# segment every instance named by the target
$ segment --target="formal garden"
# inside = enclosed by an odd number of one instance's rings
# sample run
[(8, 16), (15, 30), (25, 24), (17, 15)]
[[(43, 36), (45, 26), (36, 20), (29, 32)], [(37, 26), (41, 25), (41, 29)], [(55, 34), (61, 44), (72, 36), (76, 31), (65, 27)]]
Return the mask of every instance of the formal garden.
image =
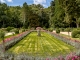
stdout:
[(34, 4), (28, 5), (27, 2), (24, 2), (22, 6), (10, 6), (6, 3), (2, 3), (1, 1), (3, 0), (0, 0), (0, 60), (80, 60), (80, 1), (78, 0), (53, 0), (50, 2), (50, 6), (46, 8), (43, 5), (39, 4)]
[[(59, 59), (66, 60), (75, 59), (79, 60), (80, 58), (80, 50), (79, 52), (80, 46), (80, 42), (79, 40), (71, 39), (71, 37), (68, 37), (64, 35), (60, 34), (60, 30), (58, 33), (56, 29), (56, 32), (51, 32), (51, 30), (44, 30), (40, 27), (36, 28), (36, 30), (32, 30), (20, 29), (21, 30), (15, 29), (15, 28), (11, 30), (11, 31), (13, 30), (15, 34), (10, 34), (12, 35), (5, 36), (3, 31), (1, 31), (5, 29), (1, 29), (0, 36), (0, 37), (4, 37), (0, 39), (0, 49), (0, 55), (1, 59), (5, 59), (18, 60), (22, 59), (24, 60), (26, 59), (35, 60), (33, 59), (38, 60), (36, 59), (40, 60), (38, 59), (43, 60), (55, 60)], [(1, 40), (1, 39), (5, 39), (3, 40)], [(17, 34), (16, 32), (17, 30)]]

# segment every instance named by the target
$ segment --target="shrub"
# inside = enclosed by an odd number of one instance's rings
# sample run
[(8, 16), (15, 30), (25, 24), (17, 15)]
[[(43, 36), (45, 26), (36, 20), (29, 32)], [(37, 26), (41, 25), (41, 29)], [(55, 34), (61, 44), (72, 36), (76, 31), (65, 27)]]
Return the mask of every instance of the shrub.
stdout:
[(25, 32), (25, 29), (22, 29), (22, 32)]
[(1, 30), (0, 33), (0, 37), (3, 41), (5, 34), (5, 32)]
[(15, 32), (16, 28), (15, 28), (11, 30), (9, 31), (11, 32)]
[(51, 32), (53, 31), (53, 28), (51, 28), (47, 29)]
[(73, 38), (79, 38), (80, 36), (80, 30), (73, 30), (71, 35), (72, 35)]
[(78, 30), (80, 30), (80, 28), (75, 28)]
[(70, 31), (73, 29), (69, 28), (64, 29), (68, 32), (72, 32)]
[(7, 27), (6, 31), (7, 30), (9, 33), (10, 31), (11, 30), (15, 27)]
[(60, 29), (56, 29), (56, 33), (60, 33)]
[(64, 32), (65, 30), (65, 28), (60, 28), (60, 31)]
[(79, 38), (80, 36), (80, 34), (78, 34), (77, 33), (76, 38)]
[(16, 29), (15, 32), (15, 34), (19, 34), (19, 29)]

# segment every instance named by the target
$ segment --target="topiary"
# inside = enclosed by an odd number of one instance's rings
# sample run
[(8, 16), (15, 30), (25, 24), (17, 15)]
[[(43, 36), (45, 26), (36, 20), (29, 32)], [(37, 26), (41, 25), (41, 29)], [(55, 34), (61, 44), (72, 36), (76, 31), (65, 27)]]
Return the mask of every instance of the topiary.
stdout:
[(15, 27), (8, 27), (7, 26), (6, 31), (10, 32), (10, 30), (11, 30)]
[(80, 34), (80, 30), (73, 30), (71, 35), (72, 35), (73, 38), (79, 38)]
[(19, 34), (19, 29), (16, 29), (15, 32), (15, 34)]
[(60, 34), (58, 33), (60, 33), (60, 29), (56, 29), (56, 33)]

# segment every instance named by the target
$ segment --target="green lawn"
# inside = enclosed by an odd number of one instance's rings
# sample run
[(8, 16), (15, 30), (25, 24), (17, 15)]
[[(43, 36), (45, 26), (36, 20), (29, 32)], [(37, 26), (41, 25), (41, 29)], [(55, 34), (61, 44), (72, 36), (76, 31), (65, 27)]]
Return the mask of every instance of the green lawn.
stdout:
[(59, 40), (48, 34), (44, 32), (41, 32), (42, 37), (41, 35), (41, 37), (37, 36), (37, 32), (31, 32), (30, 34), (23, 39), (18, 43), (8, 50), (8, 52), (13, 52), (11, 53), (19, 54), (24, 52), (28, 54), (34, 55), (35, 56), (39, 55), (40, 56), (44, 56), (48, 55), (52, 56), (56, 56), (60, 54), (66, 54), (74, 50), (75, 48), (72, 46), (68, 45), (65, 43)]

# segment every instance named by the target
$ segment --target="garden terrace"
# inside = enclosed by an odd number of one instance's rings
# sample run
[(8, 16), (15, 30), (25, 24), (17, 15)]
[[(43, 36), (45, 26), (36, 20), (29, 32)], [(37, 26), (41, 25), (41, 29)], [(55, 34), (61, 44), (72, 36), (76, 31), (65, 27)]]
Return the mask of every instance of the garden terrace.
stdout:
[[(19, 41), (31, 32), (32, 31), (27, 31), (22, 33), (21, 33), (17, 35), (10, 38), (5, 39), (4, 42), (5, 46), (5, 50), (6, 50), (18, 43)], [(3, 50), (3, 44), (0, 44), (0, 56), (2, 54)]]
[(80, 41), (76, 40), (74, 40), (70, 38), (63, 36), (60, 35), (53, 32), (47, 32), (56, 38), (64, 42), (77, 48), (78, 49), (80, 49)]
[(44, 57), (49, 56), (59, 56), (61, 54), (65, 55), (75, 50), (75, 47), (72, 46), (67, 44), (60, 40), (59, 40), (56, 38), (45, 32), (41, 32), (41, 37), (39, 36), (37, 36), (37, 32), (32, 32), (24, 38), (19, 42), (9, 49), (8, 48), (8, 52), (11, 52), (15, 54), (20, 54), (24, 53), (30, 56), (40, 56)]

